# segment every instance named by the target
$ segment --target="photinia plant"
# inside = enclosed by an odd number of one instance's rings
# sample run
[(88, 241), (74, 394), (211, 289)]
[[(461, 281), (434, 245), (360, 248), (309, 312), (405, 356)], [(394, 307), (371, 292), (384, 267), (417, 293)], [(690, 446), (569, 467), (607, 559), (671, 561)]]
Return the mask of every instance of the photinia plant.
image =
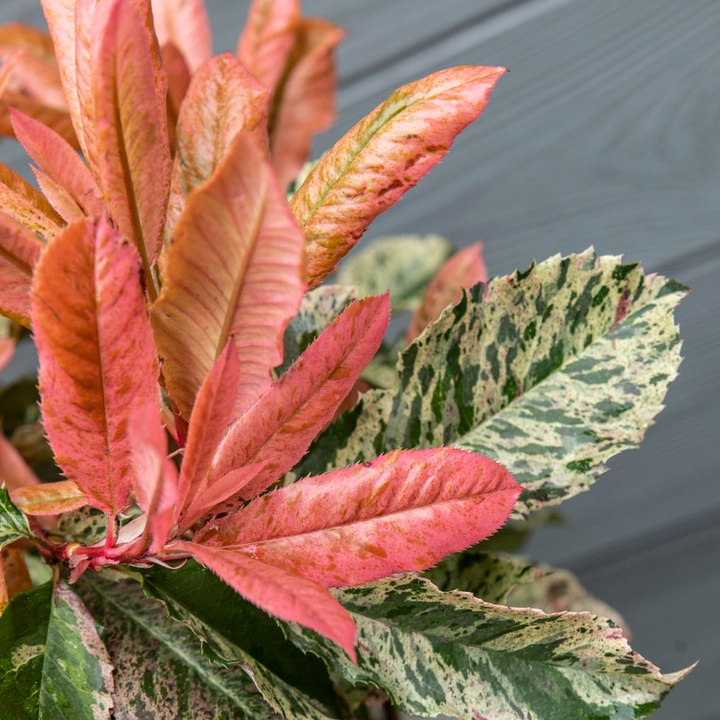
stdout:
[[(637, 445), (658, 411), (680, 361), (678, 333), (671, 313), (687, 290), (682, 285), (589, 250), (489, 281), (480, 243), (456, 253), (443, 238), (389, 237), (351, 256), (334, 286), (323, 282), (371, 225), (446, 154), (455, 137), (481, 114), (504, 68), (465, 66), (443, 70), (398, 89), (306, 171), (312, 137), (334, 119), (334, 49), (344, 33), (326, 21), (302, 16), (297, 0), (254, 0), (236, 53), (214, 57), (203, 0), (42, 0), (51, 35), (20, 26), (0, 27), (0, 99), (14, 135), (32, 158), (39, 190), (0, 165), (0, 310), (9, 319), (0, 329), (0, 365), (8, 361), (23, 327), (31, 329), (39, 359), (40, 426), (30, 411), (33, 433), (0, 437), (0, 695), (0, 718), (218, 718), (222, 717), (361, 718), (385, 700), (414, 715), (507, 718), (646, 717), (688, 670), (666, 675), (629, 648), (619, 617), (563, 573), (561, 596), (540, 581), (552, 572), (477, 544), (497, 532), (510, 516), (516, 523), (589, 487), (615, 452)], [(44, 433), (63, 479), (42, 483), (24, 458), (41, 457)], [(413, 311), (406, 332), (386, 343), (391, 297), (397, 312)], [(538, 609), (507, 605), (515, 598)]]

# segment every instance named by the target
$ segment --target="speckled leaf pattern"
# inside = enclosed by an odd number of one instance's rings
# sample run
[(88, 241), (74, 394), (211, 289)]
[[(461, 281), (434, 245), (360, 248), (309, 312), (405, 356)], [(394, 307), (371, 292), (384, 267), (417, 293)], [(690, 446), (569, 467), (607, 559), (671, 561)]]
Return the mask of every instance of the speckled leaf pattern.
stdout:
[(442, 593), (426, 579), (404, 576), (333, 592), (353, 616), (358, 626), (359, 666), (352, 665), (317, 636), (293, 626), (289, 627), (290, 637), (303, 649), (320, 652), (330, 660), (330, 667), (347, 681), (375, 683), (386, 689), (399, 708), (410, 714), (433, 717), (442, 713), (465, 720), (487, 718), (494, 720), (575, 720), (579, 718), (645, 718), (653, 712), (670, 689), (690, 670), (666, 675), (631, 649), (619, 628), (610, 621), (586, 613), (545, 614), (541, 611), (488, 604), (466, 593)]
[(379, 294), (389, 289), (392, 308), (395, 313), (416, 309), (420, 305), (425, 287), (436, 272), (453, 252), (453, 246), (448, 240), (436, 235), (419, 236), (415, 235), (398, 235), (378, 238), (366, 246), (358, 248), (341, 264), (337, 277), (339, 284), (358, 287), (360, 295)]
[(38, 485), (21, 487), (13, 491), (12, 497), (15, 504), (24, 512), (30, 515), (44, 516), (49, 515), (56, 515), (75, 510), (88, 504), (87, 500), (77, 484), (71, 480), (43, 483)]
[(111, 664), (104, 645), (98, 633), (98, 627), (78, 597), (65, 583), (60, 582), (54, 587), (51, 581), (39, 587), (22, 593), (13, 598), (0, 619), (0, 696), (4, 700), (0, 706), (0, 720), (53, 720), (60, 717), (81, 720), (109, 720), (111, 716), (113, 683)]
[(461, 66), (440, 71), (395, 90), (385, 101), (348, 131), (322, 158), (292, 198), (290, 206), (306, 237), (310, 285), (317, 285), (356, 243), (374, 218), (394, 204), (446, 155), (455, 137), (481, 114), (497, 81), (506, 69), (497, 67)]
[(85, 576), (78, 583), (77, 590), (104, 630), (105, 641), (115, 669), (113, 701), (115, 720), (135, 720), (139, 718), (158, 720), (178, 720), (182, 718), (205, 720), (271, 720), (279, 717), (263, 699), (250, 678), (240, 666), (223, 668), (211, 662), (202, 654), (200, 641), (188, 628), (170, 618), (160, 604), (146, 599), (138, 584), (132, 581), (112, 582), (101, 576)]
[(396, 385), (390, 389), (370, 391), (320, 438), (298, 470), (299, 475), (366, 460), (395, 447), (429, 447), (449, 443), (487, 455), (505, 465), (526, 490), (516, 505), (516, 515), (523, 516), (540, 507), (557, 504), (588, 488), (606, 469), (606, 460), (624, 449), (636, 447), (660, 410), (669, 382), (676, 376), (680, 358), (680, 342), (672, 311), (688, 291), (681, 283), (645, 273), (635, 264), (623, 264), (619, 257), (599, 257), (591, 250), (577, 256), (555, 257), (526, 271), (492, 280), (487, 286), (477, 285), (403, 352), (398, 362)]
[(287, 641), (276, 621), (258, 608), (240, 597), (211, 572), (190, 560), (182, 569), (171, 571), (160, 568), (144, 571), (140, 575), (146, 594), (162, 602), (172, 617), (188, 625), (204, 642), (203, 654), (219, 663), (240, 663), (245, 668), (266, 700), (284, 717), (296, 720), (320, 720), (341, 718), (336, 697), (323, 661), (311, 654), (304, 654)]
[(11, 499), (8, 491), (4, 485), (0, 489), (0, 549), (20, 538), (33, 536), (26, 517), (16, 506)]
[(277, 374), (283, 374), (352, 301), (359, 299), (359, 294), (355, 288), (339, 285), (322, 285), (306, 293), (301, 302), (299, 310), (286, 329), (284, 336), (284, 342), (283, 363), (275, 369)]
[[(451, 555), (445, 558), (434, 567), (424, 572), (423, 576), (427, 578), (443, 591), (458, 590), (469, 592), (488, 603), (505, 603), (509, 593), (519, 584), (532, 582), (538, 575), (542, 576), (544, 571), (537, 572), (537, 568), (530, 562), (521, 558), (502, 554), (489, 553), (481, 550), (482, 544), (465, 551)], [(513, 603), (520, 606), (541, 607), (520, 603)]]

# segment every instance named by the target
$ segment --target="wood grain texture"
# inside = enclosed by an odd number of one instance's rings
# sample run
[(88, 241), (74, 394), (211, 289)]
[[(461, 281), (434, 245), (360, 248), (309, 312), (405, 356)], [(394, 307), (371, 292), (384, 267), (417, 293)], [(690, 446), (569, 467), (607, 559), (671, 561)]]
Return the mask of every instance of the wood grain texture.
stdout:
[[(526, 549), (543, 561), (571, 566), (591, 590), (623, 612), (634, 632), (634, 646), (669, 671), (701, 658), (701, 664), (652, 718), (659, 720), (709, 720), (717, 716), (715, 679), (720, 676), (719, 629), (713, 602), (720, 590), (717, 562), (720, 535), (717, 530), (720, 405), (720, 333), (717, 321), (720, 261), (720, 92), (716, 84), (720, 63), (720, 4), (715, 0), (605, 0), (446, 0), (441, 4), (426, 0), (304, 0), (305, 13), (324, 16), (350, 30), (339, 52), (340, 118), (334, 129), (318, 139), (318, 154), (399, 85), (460, 62), (504, 65), (510, 68), (481, 120), (460, 138), (448, 157), (394, 208), (373, 224), (363, 244), (382, 234), (400, 232), (441, 233), (463, 247), (482, 238), (490, 274), (506, 273), (557, 252), (581, 251), (593, 243), (601, 253), (619, 253), (689, 284), (693, 291), (678, 311), (686, 358), (660, 417), (638, 452), (622, 455), (592, 491), (562, 506), (568, 525), (538, 531)], [(249, 0), (207, 0), (218, 51), (234, 48)], [(12, 18), (41, 25), (38, 6), (31, 0), (6, 0), (0, 9), (0, 23)], [(18, 169), (27, 165), (15, 143), (0, 143), (0, 159)], [(17, 373), (24, 347), (5, 373)]]

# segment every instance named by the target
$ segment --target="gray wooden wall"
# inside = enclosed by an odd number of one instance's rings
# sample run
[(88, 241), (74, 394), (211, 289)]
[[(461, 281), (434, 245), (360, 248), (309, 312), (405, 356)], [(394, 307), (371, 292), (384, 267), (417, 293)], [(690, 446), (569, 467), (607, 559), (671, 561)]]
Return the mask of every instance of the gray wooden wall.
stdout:
[[(634, 631), (634, 647), (669, 672), (701, 659), (699, 667), (655, 716), (660, 720), (718, 720), (720, 716), (720, 437), (720, 290), (720, 0), (305, 0), (306, 14), (322, 15), (345, 26), (351, 34), (340, 52), (340, 117), (336, 128), (318, 139), (317, 151), (323, 150), (398, 85), (454, 64), (506, 65), (512, 72), (502, 79), (484, 116), (458, 140), (449, 157), (399, 203), (374, 224), (363, 243), (388, 232), (438, 232), (462, 246), (483, 238), (491, 273), (506, 273), (557, 252), (580, 251), (593, 244), (601, 253), (620, 253), (652, 270), (672, 275), (693, 288), (679, 312), (685, 359), (664, 410), (639, 451), (623, 454), (591, 491), (563, 505), (567, 524), (538, 531), (527, 548), (536, 558), (573, 569), (591, 590), (621, 611)], [(216, 34), (216, 51), (233, 48), (248, 0), (207, 0)], [(37, 0), (3, 0), (0, 21), (15, 18), (41, 25)], [(0, 144), (0, 158), (18, 168), (22, 156), (12, 141)]]

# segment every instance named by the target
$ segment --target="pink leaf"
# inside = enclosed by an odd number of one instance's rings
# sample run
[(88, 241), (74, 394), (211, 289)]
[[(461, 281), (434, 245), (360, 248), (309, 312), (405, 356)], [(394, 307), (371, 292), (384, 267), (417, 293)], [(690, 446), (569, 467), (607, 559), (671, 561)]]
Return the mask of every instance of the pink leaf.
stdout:
[[(16, 338), (11, 336), (0, 336), (0, 371), (2, 371), (10, 362), (14, 354), (16, 345)], [(2, 297), (2, 293), (0, 290), (0, 307), (1, 309)], [(2, 282), (2, 275), (0, 269), (0, 282)], [(29, 303), (29, 296), (28, 298), (28, 305)]]
[(456, 136), (482, 113), (496, 81), (506, 70), (496, 67), (461, 66), (441, 71), (400, 88), (391, 94), (387, 100), (352, 128), (324, 156), (292, 198), (290, 208), (307, 236), (308, 272), (312, 286), (318, 284), (358, 240), (375, 217), (390, 207), (426, 173), (444, 157)]
[(188, 194), (206, 182), (228, 154), (240, 132), (261, 127), (267, 116), (268, 93), (231, 54), (226, 53), (215, 58), (199, 69), (194, 77), (181, 107), (177, 127), (177, 158), (173, 168), (172, 189), (165, 234), (169, 235), (182, 213)]
[(300, 16), (300, 0), (252, 0), (245, 27), (239, 39), (237, 50), (238, 57), (248, 70), (271, 92), (275, 90), (284, 72), (288, 58), (295, 42), (295, 32)]
[(461, 297), (463, 288), (467, 289), (480, 282), (486, 282), (488, 278), (488, 272), (482, 254), (483, 243), (477, 243), (460, 251), (447, 260), (432, 279), (425, 290), (421, 306), (415, 311), (408, 328), (405, 342), (410, 343), (430, 324), (437, 320), (445, 308), (449, 305), (457, 303)]
[(271, 369), (282, 362), (283, 332), (296, 312), (304, 292), (303, 265), (304, 241), (288, 210), (284, 194), (277, 185), (269, 165), (248, 134), (244, 133), (236, 139), (231, 152), (209, 181), (191, 194), (186, 209), (173, 233), (173, 239), (164, 262), (162, 293), (151, 309), (153, 328), (169, 395), (185, 417), (189, 416), (199, 388), (231, 336), (235, 339), (243, 380), (237, 395), (236, 415), (240, 413), (272, 384)]
[(160, 414), (159, 404), (157, 400), (144, 407), (139, 408), (130, 416), (128, 424), (128, 435), (131, 448), (134, 473), (133, 484), (136, 500), (147, 516), (147, 528), (153, 540), (153, 549), (162, 551), (174, 522), (178, 483), (176, 467), (167, 456), (168, 442)]
[(114, 515), (125, 506), (132, 482), (131, 449), (127, 435), (127, 419), (136, 409), (157, 401), (157, 366), (140, 280), (137, 252), (103, 219), (94, 222), (88, 220), (71, 225), (48, 246), (36, 268), (33, 286), (33, 325), (40, 358), (40, 388), (44, 425), (58, 464), (66, 475), (77, 482), (90, 504)]
[(178, 494), (178, 518), (192, 502), (211, 464), (214, 454), (232, 419), (240, 375), (240, 370), (235, 342), (230, 337), (225, 347), (200, 387), (190, 420), (187, 441), (181, 471)]
[(219, 448), (209, 475), (211, 481), (248, 464), (264, 463), (266, 467), (243, 489), (242, 498), (249, 498), (263, 491), (293, 467), (302, 457), (312, 441), (331, 420), (337, 408), (348, 394), (362, 371), (378, 349), (389, 321), (390, 309), (388, 295), (353, 302), (320, 336), (270, 390), (233, 424)]
[(326, 589), (300, 576), (292, 574), (242, 555), (216, 548), (205, 547), (192, 543), (179, 543), (176, 547), (191, 554), (203, 565), (214, 572), (226, 583), (242, 596), (266, 612), (282, 620), (301, 624), (327, 637), (342, 647), (353, 662), (357, 662), (355, 648), (356, 626), (350, 614)]
[(287, 72), (287, 78), (278, 97), (274, 101), (270, 121), (272, 160), (276, 175), (284, 188), (294, 180), (310, 155), (312, 138), (315, 134), (328, 128), (336, 119), (335, 94), (336, 90), (335, 49), (345, 35), (342, 29), (328, 21), (312, 18), (303, 18), (297, 25), (295, 44)]
[(490, 459), (455, 448), (435, 448), (426, 450), (394, 451), (374, 460), (315, 477), (309, 477), (256, 499), (233, 515), (211, 522), (195, 539), (200, 543), (233, 548), (262, 561), (302, 575), (325, 586), (360, 584), (399, 572), (424, 570), (447, 555), (464, 549), (496, 532), (507, 519), (521, 490), (508, 471)]
[(97, 172), (106, 203), (114, 220), (123, 234), (134, 240), (140, 251), (147, 269), (159, 256), (170, 187), (171, 163), (168, 137), (166, 100), (167, 88), (166, 78), (160, 66), (159, 52), (151, 42), (142, 18), (129, 0), (110, 0), (105, 4), (99, 5), (94, 18), (92, 55), (95, 125), (97, 133)]
[(30, 292), (33, 270), (40, 257), (44, 243), (14, 220), (0, 212), (0, 313), (29, 328), (30, 324)]
[(171, 42), (181, 52), (191, 73), (195, 72), (203, 63), (210, 59), (212, 52), (212, 40), (211, 29), (204, 0), (152, 0), (152, 9), (157, 37), (161, 48)]
[(56, 185), (64, 189), (86, 215), (99, 215), (103, 208), (98, 187), (86, 165), (72, 147), (56, 132), (34, 119), (16, 110), (11, 109), (12, 124), (17, 138), (31, 158), (43, 173)]

